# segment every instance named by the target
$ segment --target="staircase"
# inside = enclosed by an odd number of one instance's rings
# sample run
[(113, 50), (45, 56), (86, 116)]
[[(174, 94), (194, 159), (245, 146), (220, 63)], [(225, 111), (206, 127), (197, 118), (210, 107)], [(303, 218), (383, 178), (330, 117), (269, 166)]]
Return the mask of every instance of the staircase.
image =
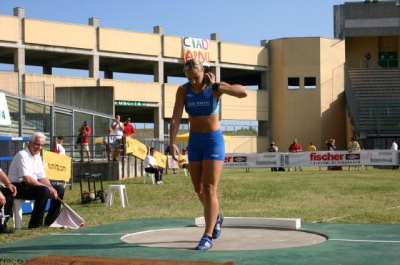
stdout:
[(353, 108), (356, 111), (351, 111), (351, 115), (357, 115), (351, 119), (355, 121), (356, 131), (362, 134), (373, 136), (386, 135), (399, 135), (400, 127), (400, 68), (379, 68), (377, 69), (349, 69), (348, 72), (349, 81), (346, 85), (346, 95), (348, 99), (349, 109)]

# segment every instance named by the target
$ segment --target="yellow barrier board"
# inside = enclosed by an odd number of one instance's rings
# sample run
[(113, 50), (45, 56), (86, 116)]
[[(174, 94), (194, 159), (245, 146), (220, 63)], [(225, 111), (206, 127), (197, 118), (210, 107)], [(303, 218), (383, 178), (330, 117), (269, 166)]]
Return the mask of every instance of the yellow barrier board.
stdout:
[(43, 155), (44, 169), (48, 179), (52, 180), (56, 180), (69, 182), (71, 178), (71, 164), (72, 158), (68, 156), (59, 154), (45, 150), (43, 150)]
[(131, 137), (126, 137), (126, 153), (131, 153), (135, 156), (143, 160), (144, 160), (148, 152), (148, 149), (146, 145)]
[(156, 151), (154, 155), (154, 156), (156, 160), (157, 165), (165, 169), (167, 166), (167, 156), (157, 151)]

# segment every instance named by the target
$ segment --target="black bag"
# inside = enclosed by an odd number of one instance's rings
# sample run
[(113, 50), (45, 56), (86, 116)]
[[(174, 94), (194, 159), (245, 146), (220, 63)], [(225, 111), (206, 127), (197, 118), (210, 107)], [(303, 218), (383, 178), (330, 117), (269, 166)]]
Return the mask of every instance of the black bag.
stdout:
[(278, 171), (285, 171), (285, 168), (281, 167), (280, 168), (279, 166)]
[(82, 134), (79, 134), (78, 138), (77, 136), (76, 144), (81, 144), (82, 142)]

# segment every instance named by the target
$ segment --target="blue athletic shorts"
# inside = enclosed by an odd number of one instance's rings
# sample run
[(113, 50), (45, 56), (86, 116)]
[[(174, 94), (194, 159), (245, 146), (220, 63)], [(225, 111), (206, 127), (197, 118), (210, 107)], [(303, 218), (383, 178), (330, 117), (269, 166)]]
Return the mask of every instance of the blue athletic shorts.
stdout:
[(188, 156), (189, 162), (195, 161), (212, 160), (225, 161), (225, 144), (222, 133), (220, 130), (212, 132), (206, 133), (201, 133), (190, 131), (189, 137), (188, 150)]

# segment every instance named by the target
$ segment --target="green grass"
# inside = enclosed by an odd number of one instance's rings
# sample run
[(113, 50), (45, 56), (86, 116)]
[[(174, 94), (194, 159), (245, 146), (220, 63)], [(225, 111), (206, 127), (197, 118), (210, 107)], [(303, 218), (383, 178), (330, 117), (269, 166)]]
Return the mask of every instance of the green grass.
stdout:
[[(367, 171), (362, 166), (360, 171), (349, 171), (345, 168), (341, 171), (328, 171), (324, 167), (320, 172), (316, 166), (301, 171), (272, 172), (268, 169), (250, 169), (250, 173), (242, 169), (224, 169), (218, 191), (221, 212), (226, 216), (233, 217), (258, 217), (301, 218), (302, 222), (388, 223), (395, 224), (400, 223), (400, 203), (398, 199), (400, 194), (399, 171), (393, 171), (389, 169), (376, 169), (369, 166)], [(85, 227), (95, 226), (127, 220), (143, 218), (193, 218), (202, 216), (202, 208), (193, 190), (189, 177), (185, 177), (181, 171), (178, 175), (169, 174), (164, 176), (164, 185), (143, 184), (142, 178), (128, 179), (119, 183), (126, 185), (129, 199), (129, 206), (121, 208), (118, 197), (114, 200), (114, 205), (106, 208), (99, 200), (86, 204), (81, 204), (79, 184), (75, 183), (72, 190), (66, 189), (65, 202), (85, 220)], [(2, 243), (56, 232), (58, 229), (30, 230), (26, 229), (29, 218), (29, 215), (23, 217), (23, 228), (12, 235), (0, 235)], [(23, 264), (18, 261), (0, 261), (2, 265)], [(107, 182), (103, 183), (106, 190), (109, 184), (118, 184), (118, 182)]]

